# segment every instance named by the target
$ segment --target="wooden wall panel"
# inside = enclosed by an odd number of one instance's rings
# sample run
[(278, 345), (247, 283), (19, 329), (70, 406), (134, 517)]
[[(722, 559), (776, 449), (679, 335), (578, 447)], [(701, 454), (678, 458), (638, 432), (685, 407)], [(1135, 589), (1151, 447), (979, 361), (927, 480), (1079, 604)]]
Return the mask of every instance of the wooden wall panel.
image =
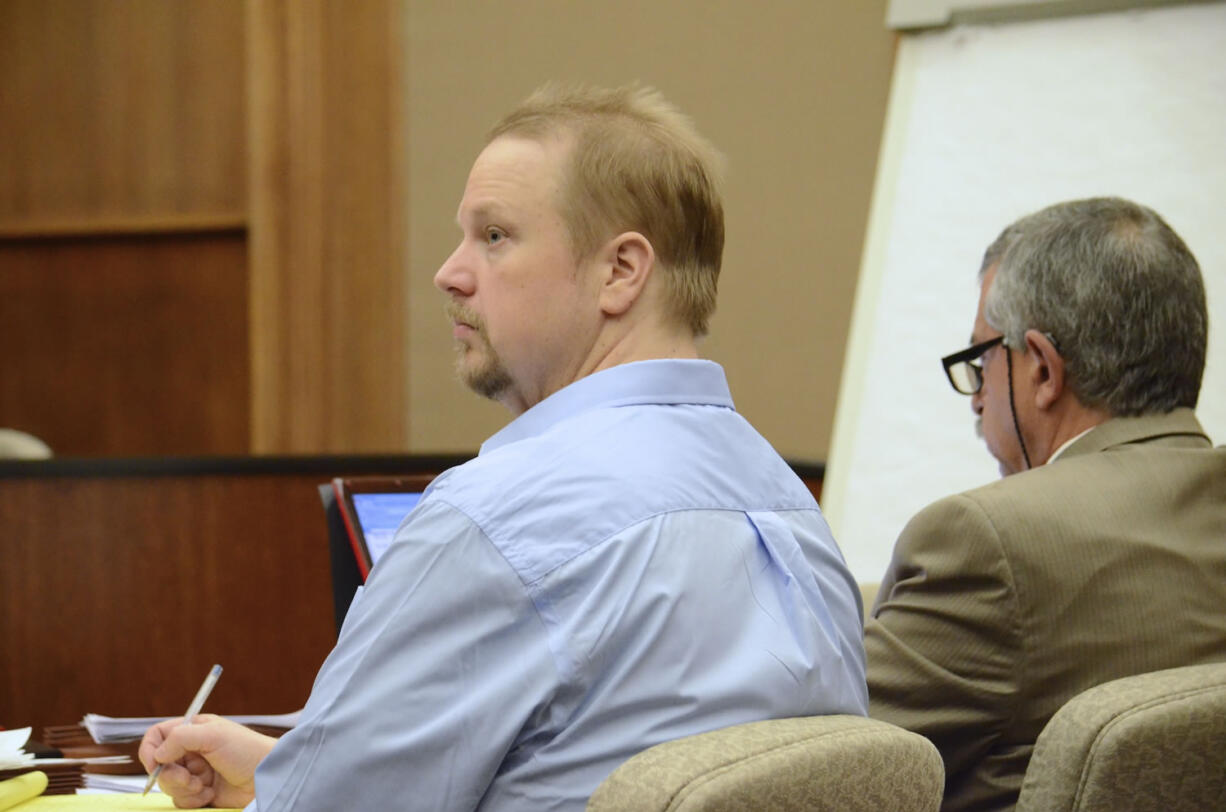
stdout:
[(173, 215), (203, 215), (240, 223), (245, 209), (244, 29), (241, 0), (6, 0), (0, 4), (0, 210), (0, 228), (10, 230), (21, 224), (35, 230), (135, 218), (166, 218)]
[(0, 241), (0, 342), (6, 357), (0, 372), (0, 424), (39, 435), (58, 453), (72, 456), (243, 453), (248, 447), (247, 297), (244, 235), (240, 232), (197, 235)]
[(386, 451), (405, 447), (405, 407), (403, 166), (401, 3), (391, 0), (253, 0), (248, 5), (251, 172), (251, 235), (252, 447), (255, 452)]
[(226, 673), (208, 703), (208, 710), (231, 713), (287, 712), (303, 706), (318, 668), (335, 641), (326, 529), (316, 484), (328, 478), (320, 475), (0, 478), (0, 717), (4, 726), (70, 724), (87, 712), (121, 715), (179, 714), (212, 663), (222, 663)]
[(27, 430), (46, 440), (59, 455), (203, 454), (247, 451), (249, 444), (249, 404), (246, 254), (245, 36), (242, 0), (6, 0), (0, 4), (0, 270), (0, 336), (7, 358), (0, 376), (0, 425)]

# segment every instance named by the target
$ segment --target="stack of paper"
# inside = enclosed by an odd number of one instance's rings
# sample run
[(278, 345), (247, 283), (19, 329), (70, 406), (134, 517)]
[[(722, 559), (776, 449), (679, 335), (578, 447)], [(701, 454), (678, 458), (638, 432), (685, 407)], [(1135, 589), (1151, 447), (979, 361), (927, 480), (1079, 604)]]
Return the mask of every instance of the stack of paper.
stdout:
[(126, 764), (131, 761), (128, 756), (109, 756), (82, 759), (60, 758), (36, 758), (31, 754), (23, 751), (32, 729), (27, 727), (11, 731), (0, 731), (0, 780), (5, 780), (37, 770), (46, 774), (48, 781), (44, 794), (62, 794), (71, 793), (82, 785), (85, 766), (96, 764), (103, 765)]
[(6, 770), (19, 769), (32, 763), (35, 757), (31, 754), (24, 752), (24, 747), (30, 736), (31, 728), (27, 727), (8, 731), (0, 731), (0, 770)]
[[(132, 741), (141, 739), (149, 727), (171, 717), (112, 717), (90, 713), (84, 717), (82, 724), (97, 744)], [(226, 716), (225, 718), (247, 726), (270, 731), (273, 736), (283, 733), (296, 725), (301, 711), (284, 714)]]
[[(148, 777), (143, 772), (138, 775), (113, 775), (86, 773), (84, 777), (84, 788), (77, 790), (79, 794), (142, 793)], [(150, 791), (155, 792), (162, 791), (155, 785)]]

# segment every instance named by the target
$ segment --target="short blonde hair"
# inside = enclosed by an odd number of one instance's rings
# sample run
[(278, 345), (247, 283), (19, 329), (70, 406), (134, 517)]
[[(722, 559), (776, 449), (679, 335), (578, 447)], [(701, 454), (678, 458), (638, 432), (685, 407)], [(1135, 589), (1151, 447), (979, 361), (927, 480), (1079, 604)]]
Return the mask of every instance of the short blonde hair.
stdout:
[(722, 155), (694, 129), (693, 123), (652, 88), (632, 86), (610, 89), (550, 84), (539, 89), (492, 128), (487, 141), (507, 136), (541, 140), (553, 136), (567, 138), (571, 147), (564, 173), (560, 206), (577, 257), (586, 258), (605, 240), (627, 229), (640, 232), (650, 241), (662, 270), (666, 293), (674, 316), (697, 336), (705, 335), (715, 303), (724, 239), (723, 210), (719, 190)]

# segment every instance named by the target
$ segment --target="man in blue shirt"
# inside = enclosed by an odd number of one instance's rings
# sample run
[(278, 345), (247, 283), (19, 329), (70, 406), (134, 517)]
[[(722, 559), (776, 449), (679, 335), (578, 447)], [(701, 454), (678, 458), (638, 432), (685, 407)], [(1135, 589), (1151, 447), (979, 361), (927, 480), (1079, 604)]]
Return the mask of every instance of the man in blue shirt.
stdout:
[(475, 391), (504, 403), (517, 418), (483, 445), (479, 457), (440, 476), (405, 521), (350, 610), (335, 649), (322, 667), (298, 726), (278, 743), (211, 716), (187, 727), (166, 723), (151, 730), (140, 749), (146, 767), (165, 762), (160, 784), (182, 806), (250, 804), (249, 809), (581, 810), (597, 785), (626, 758), (659, 742), (742, 722), (786, 716), (867, 712), (859, 594), (812, 496), (773, 449), (735, 412), (721, 367), (698, 358), (696, 343), (713, 309), (724, 234), (714, 149), (654, 91), (545, 88), (498, 124), (472, 169), (458, 213), (462, 241), (435, 276), (453, 325), (459, 376)]

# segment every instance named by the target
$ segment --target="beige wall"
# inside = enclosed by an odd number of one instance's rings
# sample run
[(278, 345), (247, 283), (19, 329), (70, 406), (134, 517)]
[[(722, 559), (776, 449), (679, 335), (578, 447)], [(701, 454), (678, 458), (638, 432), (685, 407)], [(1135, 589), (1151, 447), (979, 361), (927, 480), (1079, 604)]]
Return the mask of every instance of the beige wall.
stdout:
[(822, 461), (826, 456), (892, 65), (894, 37), (884, 29), (884, 0), (804, 2), (725, 0), (522, 0), (510, 3), (409, 0), (407, 18), (407, 90), (409, 313), (408, 438), (413, 452), (473, 449), (508, 419), (501, 407), (478, 400), (453, 379), (450, 337), (430, 277), (459, 237), (453, 218), (468, 169), (489, 126), (513, 104), (548, 79), (578, 80), (609, 85), (637, 81), (655, 86), (690, 115), (728, 157), (727, 240), (719, 309), (703, 352), (726, 366), (738, 407), (785, 456)]

